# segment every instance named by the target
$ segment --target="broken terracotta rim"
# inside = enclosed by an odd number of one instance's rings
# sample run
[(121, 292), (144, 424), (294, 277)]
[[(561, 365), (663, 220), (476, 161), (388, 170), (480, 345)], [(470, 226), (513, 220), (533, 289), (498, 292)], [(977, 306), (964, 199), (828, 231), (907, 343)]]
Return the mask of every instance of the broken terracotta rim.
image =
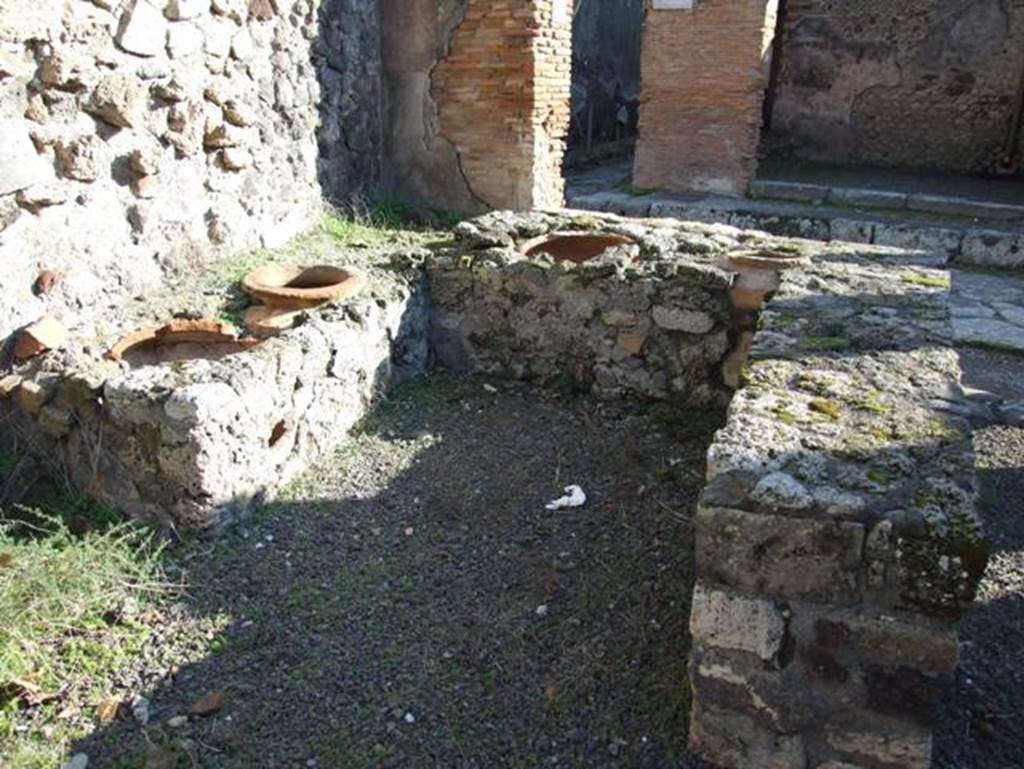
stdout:
[(177, 320), (164, 326), (144, 329), (125, 336), (109, 349), (105, 356), (112, 361), (125, 361), (135, 366), (158, 365), (162, 363), (200, 359), (215, 360), (250, 349), (260, 344), (259, 340), (241, 339), (232, 325), (210, 320)]
[(344, 300), (362, 289), (366, 281), (362, 274), (352, 269), (321, 265), (308, 267), (297, 265), (271, 263), (256, 269), (243, 278), (242, 287), (254, 299), (270, 307), (294, 310), (312, 308), (330, 301)]
[(521, 251), (526, 257), (536, 257), (544, 254), (557, 261), (569, 261), (579, 265), (593, 259), (614, 248), (629, 247), (634, 250), (633, 257), (634, 261), (639, 258), (639, 245), (636, 240), (630, 237), (613, 233), (577, 232), (556, 232), (530, 240), (522, 246)]
[(303, 311), (264, 305), (253, 305), (244, 312), (244, 320), (246, 328), (251, 334), (260, 337), (273, 336), (294, 327), (296, 321)]
[(726, 255), (728, 262), (734, 269), (743, 270), (770, 270), (781, 271), (793, 269), (810, 263), (810, 259), (807, 255), (798, 252), (794, 253), (769, 249), (752, 249), (744, 251), (733, 252)]

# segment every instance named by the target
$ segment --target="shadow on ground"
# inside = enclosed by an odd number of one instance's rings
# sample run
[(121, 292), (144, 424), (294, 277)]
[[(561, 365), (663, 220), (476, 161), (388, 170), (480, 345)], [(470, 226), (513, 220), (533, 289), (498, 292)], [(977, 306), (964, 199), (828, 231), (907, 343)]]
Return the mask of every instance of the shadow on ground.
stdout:
[[(177, 766), (228, 767), (696, 767), (684, 750), (690, 691), (686, 679), (687, 626), (692, 582), (691, 521), (714, 419), (684, 428), (613, 406), (516, 385), (485, 389), (479, 380), (435, 378), (409, 384), (386, 404), (337, 458), (254, 521), (237, 528), (215, 544), (193, 544), (175, 556), (188, 573), (191, 596), (169, 612), (164, 641), (188, 635), (195, 617), (222, 617), (223, 630), (199, 659), (184, 664), (163, 659), (143, 693), (150, 700), (151, 726), (142, 731), (126, 714), (72, 749), (89, 755), (91, 767)], [(174, 729), (167, 723), (210, 692), (223, 692), (223, 707)], [(551, 513), (543, 505), (577, 482), (591, 497), (584, 508)]]
[[(1024, 766), (1024, 646), (1021, 642), (1021, 629), (1024, 625), (1024, 486), (1024, 429), (1004, 426), (986, 426), (975, 432), (981, 514), (993, 551), (975, 610), (961, 622), (961, 664), (955, 687), (943, 705), (939, 726), (936, 732), (935, 769), (1007, 769)], [(990, 351), (963, 349), (961, 355), (967, 385), (986, 388), (1005, 398), (1020, 398), (1022, 359)]]

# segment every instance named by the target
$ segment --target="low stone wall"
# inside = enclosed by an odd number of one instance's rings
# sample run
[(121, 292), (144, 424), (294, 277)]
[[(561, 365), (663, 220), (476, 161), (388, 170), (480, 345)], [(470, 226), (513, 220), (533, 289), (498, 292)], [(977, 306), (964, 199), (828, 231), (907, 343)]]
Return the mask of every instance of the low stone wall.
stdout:
[[(667, 399), (693, 405), (725, 405), (730, 394), (720, 377), (721, 362), (731, 349), (732, 313), (728, 293), (732, 276), (718, 265), (720, 255), (739, 243), (728, 235), (688, 230), (678, 223), (632, 223), (612, 217), (599, 220), (591, 216), (540, 214), (513, 216), (498, 212), (458, 226), (453, 253), (430, 261), (427, 269), (433, 308), (431, 340), (438, 362), (449, 367), (570, 385), (606, 397), (630, 396)], [(558, 232), (592, 233), (600, 231), (634, 238), (637, 249), (618, 248), (581, 264), (523, 255), (527, 241)]]
[(181, 529), (205, 529), (222, 526), (273, 493), (339, 445), (352, 427), (393, 382), (424, 371), (428, 361), (426, 301), (418, 273), (378, 273), (371, 293), (340, 306), (310, 312), (305, 324), (253, 349), (214, 361), (207, 360), (132, 369), (81, 353), (71, 358), (48, 355), (42, 369), (31, 372), (9, 401), (0, 400), (3, 438), (58, 465), (76, 487), (132, 516)]
[(691, 730), (692, 749), (723, 768), (928, 769), (935, 707), (958, 664), (957, 637), (951, 623), (969, 607), (989, 555), (975, 513), (973, 457), (968, 425), (958, 417), (959, 373), (946, 303), (947, 273), (892, 256), (872, 259), (848, 249), (785, 276), (782, 287), (763, 315), (743, 384), (709, 453), (708, 480), (697, 515), (696, 584), (691, 621), (693, 644), (690, 670), (695, 702)]

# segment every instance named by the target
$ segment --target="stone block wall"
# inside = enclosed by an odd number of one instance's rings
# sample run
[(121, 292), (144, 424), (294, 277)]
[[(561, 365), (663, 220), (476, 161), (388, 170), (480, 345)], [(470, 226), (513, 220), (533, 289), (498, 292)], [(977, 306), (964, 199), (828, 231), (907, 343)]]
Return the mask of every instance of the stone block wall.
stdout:
[[(361, 27), (374, 28), (376, 15), (350, 13), (325, 35), (319, 0), (0, 0), (0, 293), (0, 339), (47, 312), (69, 322), (85, 308), (116, 303), (113, 297), (145, 295), (169, 275), (189, 271), (216, 256), (255, 246), (277, 246), (311, 223), (321, 210), (321, 187), (318, 181), (318, 105), (347, 100), (351, 112), (327, 120), (332, 131), (319, 137), (328, 162), (319, 168), (334, 193), (373, 184), (381, 145), (370, 130), (378, 121), (359, 75), (372, 72), (372, 62), (360, 68), (352, 63), (358, 56)], [(372, 8), (370, 0), (328, 0), (324, 8)], [(42, 274), (50, 275), (44, 290), (35, 281)], [(334, 50), (345, 39), (347, 58)], [(340, 156), (370, 158), (343, 163)], [(366, 114), (353, 122), (351, 109)]]
[(989, 555), (975, 512), (976, 490), (969, 425), (959, 417), (958, 361), (952, 343), (943, 272), (892, 256), (878, 262), (845, 252), (785, 275), (780, 291), (764, 311), (742, 385), (709, 452), (708, 480), (697, 515), (697, 578), (691, 622), (693, 641), (690, 672), (695, 701), (690, 734), (693, 750), (726, 769), (773, 767), (789, 769), (929, 769), (935, 709), (956, 669), (959, 651), (953, 622), (970, 606)]
[[(460, 225), (452, 255), (429, 261), (427, 269), (432, 307), (431, 343), (438, 364), (454, 369), (477, 371), (569, 387), (601, 396), (667, 400), (696, 407), (723, 407), (730, 395), (720, 376), (722, 362), (732, 348), (732, 310), (728, 294), (731, 276), (716, 265), (715, 256), (728, 246), (705, 235), (593, 217), (538, 214), (520, 217), (498, 212)], [(581, 264), (524, 254), (524, 246), (541, 236), (562, 233), (591, 234), (597, 230), (633, 238), (637, 246), (620, 246)]]
[(535, 0), (525, 3), (511, 3), (498, 0), (468, 0), (461, 22), (451, 36), (446, 57), (433, 69), (431, 94), (438, 108), (440, 133), (456, 148), (461, 171), (473, 196), (488, 207), (519, 210), (562, 206), (563, 198), (561, 167), (565, 134), (568, 128), (571, 55), (571, 4), (566, 0)]
[(427, 309), (420, 273), (371, 270), (371, 291), (344, 304), (311, 312), (297, 328), (256, 347), (216, 360), (196, 359), (169, 365), (134, 367), (97, 359), (81, 350), (57, 358), (54, 353), (22, 372), (23, 380), (8, 399), (0, 398), (0, 438), (5, 448), (37, 456), (82, 491), (131, 517), (178, 530), (208, 530), (222, 527), (273, 497), (276, 491), (335, 449), (392, 384), (423, 372), (428, 362)]
[(697, 0), (690, 9), (654, 10), (648, 0), (641, 65), (641, 105), (633, 182), (636, 187), (743, 195), (755, 172), (763, 103), (776, 20), (777, 0)]
[(940, 169), (964, 172), (1000, 171), (1006, 158), (1012, 117), (1022, 85), (1024, 66), (1024, 3), (1019, 0), (909, 0), (896, 5), (886, 0), (866, 0), (854, 3), (829, 0), (789, 0), (781, 74), (773, 115), (773, 141), (795, 156), (829, 161)]

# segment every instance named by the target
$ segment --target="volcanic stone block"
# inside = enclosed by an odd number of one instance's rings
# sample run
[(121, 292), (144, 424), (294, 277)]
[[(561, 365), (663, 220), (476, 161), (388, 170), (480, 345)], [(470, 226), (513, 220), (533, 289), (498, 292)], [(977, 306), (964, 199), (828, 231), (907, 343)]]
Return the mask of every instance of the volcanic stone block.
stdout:
[(747, 592), (766, 596), (843, 604), (854, 604), (861, 596), (862, 570), (861, 554), (864, 542), (864, 527), (856, 523), (811, 520), (714, 508), (701, 508), (697, 518), (697, 565), (699, 577)]
[(698, 584), (695, 588), (691, 612), (690, 629), (694, 639), (706, 645), (750, 652), (766, 662), (774, 659), (781, 653), (786, 630), (786, 621), (783, 609), (773, 602), (750, 598)]
[(729, 769), (806, 769), (807, 762), (803, 740), (799, 735), (779, 735), (755, 718), (712, 705), (695, 702), (691, 718), (690, 731), (691, 747), (702, 755), (714, 755), (717, 763)]

